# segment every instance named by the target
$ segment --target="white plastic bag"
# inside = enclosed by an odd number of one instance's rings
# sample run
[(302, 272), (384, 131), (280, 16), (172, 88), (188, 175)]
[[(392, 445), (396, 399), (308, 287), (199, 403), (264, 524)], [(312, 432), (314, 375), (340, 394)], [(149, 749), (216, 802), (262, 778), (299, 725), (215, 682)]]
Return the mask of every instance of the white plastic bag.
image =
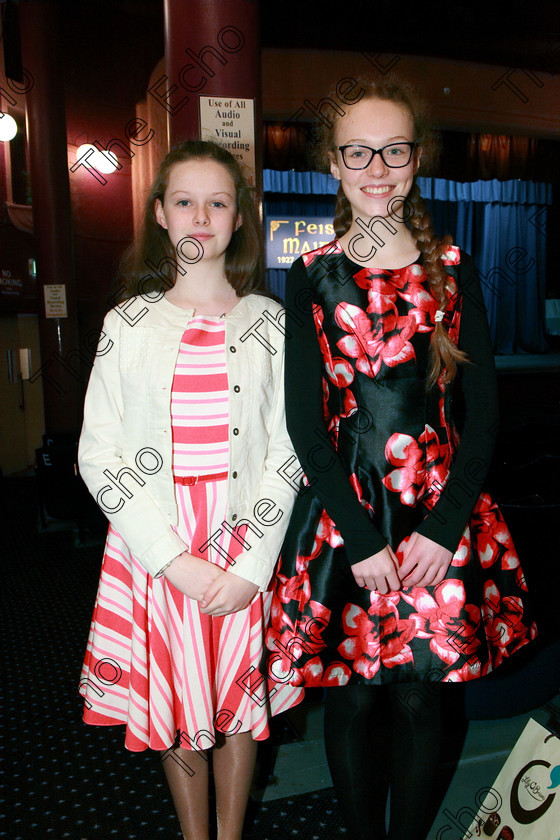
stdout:
[(530, 719), (494, 783), (481, 803), (477, 814), (462, 840), (474, 838), (492, 838), (496, 840), (560, 840), (560, 740), (535, 721)]

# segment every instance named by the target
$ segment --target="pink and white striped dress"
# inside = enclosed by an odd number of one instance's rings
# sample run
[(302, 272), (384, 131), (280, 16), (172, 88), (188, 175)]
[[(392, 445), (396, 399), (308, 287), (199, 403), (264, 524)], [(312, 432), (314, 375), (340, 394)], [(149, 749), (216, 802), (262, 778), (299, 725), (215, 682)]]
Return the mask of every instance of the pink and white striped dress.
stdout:
[[(254, 740), (268, 737), (268, 717), (294, 705), (303, 699), (303, 690), (263, 679), (258, 670), (270, 609), (272, 592), (258, 593), (248, 608), (222, 618), (201, 615), (197, 602), (186, 597), (163, 577), (152, 578), (129, 550), (113, 526), (109, 527), (97, 596), (80, 683), (85, 702), (84, 722), (97, 725), (126, 724), (125, 747), (136, 752), (148, 747), (162, 751), (174, 745), (197, 750), (213, 746), (215, 730), (228, 735), (251, 730)], [(171, 409), (173, 439), (173, 469), (175, 480), (188, 476), (218, 476), (190, 486), (174, 483), (179, 513), (178, 532), (193, 553), (227, 569), (226, 552), (234, 558), (243, 547), (222, 528), (222, 553), (207, 545), (210, 535), (219, 530), (225, 518), (227, 496), (228, 444), (228, 387), (225, 356), (225, 322), (219, 318), (196, 316), (182, 337), (173, 383)]]

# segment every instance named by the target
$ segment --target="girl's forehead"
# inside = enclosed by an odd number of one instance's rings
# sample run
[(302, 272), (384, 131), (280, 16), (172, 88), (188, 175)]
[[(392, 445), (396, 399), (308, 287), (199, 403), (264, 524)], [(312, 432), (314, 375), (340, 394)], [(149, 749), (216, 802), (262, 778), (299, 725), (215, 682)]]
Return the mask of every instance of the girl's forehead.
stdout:
[(382, 139), (397, 137), (414, 139), (414, 128), (412, 118), (407, 109), (399, 103), (388, 100), (376, 99), (363, 99), (353, 105), (349, 106), (345, 115), (337, 120), (334, 132), (335, 140), (343, 142), (350, 139), (364, 139), (368, 137), (374, 137)]
[(235, 193), (235, 188), (233, 180), (226, 166), (218, 161), (208, 158), (192, 158), (184, 161), (177, 161), (170, 167), (168, 175), (168, 185), (191, 185), (193, 188), (206, 185), (214, 187), (220, 185), (229, 192)]

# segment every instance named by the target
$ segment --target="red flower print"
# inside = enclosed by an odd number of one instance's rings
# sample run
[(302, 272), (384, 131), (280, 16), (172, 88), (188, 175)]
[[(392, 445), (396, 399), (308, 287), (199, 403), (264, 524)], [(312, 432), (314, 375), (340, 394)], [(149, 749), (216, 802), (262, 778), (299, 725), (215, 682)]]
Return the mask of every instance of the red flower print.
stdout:
[(352, 415), (358, 407), (356, 399), (351, 389), (340, 389), (341, 413), (330, 415), (327, 402), (324, 403), (324, 418), (327, 425), (327, 429), (331, 440), (334, 446), (338, 447), (338, 438), (341, 418), (346, 418)]
[(399, 314), (396, 306), (397, 296), (413, 304), (413, 308), (409, 310), (408, 316), (414, 318), (419, 331), (427, 331), (433, 328), (433, 316), (437, 307), (436, 301), (430, 293), (426, 286), (426, 276), (421, 266), (414, 264), (399, 271), (387, 272), (380, 271), (374, 272), (368, 269), (363, 269), (354, 276), (355, 281), (360, 287), (368, 290), (368, 302), (367, 313), (374, 315)]
[(338, 446), (338, 438), (340, 423), (340, 415), (335, 414), (332, 417), (326, 414), (325, 419), (329, 436), (336, 449)]
[(373, 291), (382, 296), (390, 298), (395, 298), (396, 293), (395, 286), (393, 281), (392, 272), (380, 270), (374, 272), (371, 269), (363, 268), (353, 276), (356, 283), (360, 288)]
[(434, 322), (435, 312), (437, 307), (433, 300), (430, 310), (426, 310), (418, 308), (413, 308), (409, 310), (409, 317), (414, 318), (417, 333), (428, 332), (432, 330), (434, 326)]
[(328, 380), (325, 376), (322, 376), (322, 387), (323, 409), (323, 417), (326, 423), (328, 423), (330, 415), (328, 409), (328, 403), (330, 391)]
[(346, 355), (357, 359), (356, 368), (363, 373), (369, 373), (368, 350), (373, 341), (372, 326), (368, 316), (358, 307), (345, 303), (340, 303), (335, 310), (335, 320), (339, 327), (353, 334), (338, 341), (337, 345)]
[(341, 391), (342, 405), (342, 411), (340, 416), (345, 418), (348, 417), (356, 411), (358, 407), (356, 398), (353, 392), (349, 389), (344, 389)]
[(435, 312), (437, 308), (437, 304), (427, 287), (426, 276), (421, 266), (414, 264), (403, 269), (395, 275), (394, 281), (397, 286), (397, 294), (403, 299), (414, 305), (409, 311), (408, 315), (416, 320), (417, 331), (424, 332), (431, 330), (433, 326)]
[(336, 345), (347, 355), (356, 359), (356, 369), (371, 377), (375, 377), (383, 364), (392, 367), (415, 358), (414, 350), (408, 339), (415, 333), (415, 322), (406, 316), (398, 317), (396, 313), (396, 307), (391, 306), (391, 311), (378, 321), (374, 329), (367, 315), (358, 307), (343, 302), (335, 308), (335, 320), (339, 327), (352, 334), (339, 340)]
[(298, 601), (302, 608), (308, 603), (311, 595), (311, 589), (308, 572), (309, 561), (321, 553), (323, 543), (327, 542), (334, 547), (343, 544), (342, 538), (327, 514), (323, 511), (319, 523), (318, 531), (315, 537), (312, 554), (308, 556), (297, 554), (295, 568), (297, 574), (290, 578), (281, 573), (282, 565), (282, 557), (280, 561), (280, 565), (276, 576), (279, 583), (277, 584), (275, 595), (281, 602), (286, 604), (293, 600)]
[(351, 384), (354, 378), (354, 371), (351, 364), (347, 360), (340, 357), (333, 357), (331, 351), (328, 341), (323, 328), (324, 315), (322, 310), (319, 306), (315, 306), (313, 313), (316, 330), (325, 370), (330, 380), (340, 388), (346, 388)]
[(430, 648), (446, 665), (453, 665), (461, 656), (471, 658), (481, 644), (476, 633), (480, 623), (480, 611), (478, 607), (465, 603), (466, 596), (462, 581), (454, 579), (447, 579), (435, 587), (431, 595), (426, 588), (417, 587), (401, 591), (402, 598), (417, 611), (409, 617), (416, 623), (418, 638), (430, 639)]
[(363, 507), (373, 516), (374, 514), (374, 509), (371, 504), (362, 498), (362, 488), (359, 482), (355, 473), (352, 473), (350, 477), (350, 482), (355, 493)]
[(317, 656), (308, 661), (301, 670), (302, 681), (305, 681), (306, 687), (323, 686), (327, 687), (345, 685), (349, 682), (352, 673), (350, 668), (342, 662), (337, 662), (329, 664), (325, 670), (320, 658)]
[(423, 452), (414, 438), (407, 434), (395, 433), (389, 439), (386, 445), (385, 454), (387, 460), (394, 465), (398, 465), (398, 469), (392, 471), (382, 479), (383, 484), (391, 491), (400, 493), (401, 502), (406, 505), (413, 506), (418, 498), (418, 490), (423, 484), (424, 479)]
[(443, 263), (449, 265), (454, 265), (460, 263), (460, 250), (458, 246), (450, 246), (447, 251), (443, 253), (441, 258)]
[(459, 567), (467, 565), (470, 559), (471, 550), (470, 545), (470, 536), (467, 524), (466, 529), (467, 534), (462, 536), (460, 543), (453, 556), (450, 565), (455, 567)]
[(489, 660), (483, 666), (479, 659), (473, 659), (468, 661), (460, 668), (449, 672), (441, 682), (464, 682), (475, 679), (485, 675), (491, 671)]
[[(434, 329), (435, 315), (438, 305), (430, 290), (426, 275), (421, 265), (414, 264), (397, 271), (391, 272), (372, 272), (368, 269), (363, 269), (354, 276), (355, 281), (360, 287), (368, 290), (368, 303), (367, 312), (371, 315), (385, 316), (390, 313), (398, 315), (397, 304), (397, 297), (410, 303), (411, 307), (407, 313), (407, 317), (415, 322), (414, 332), (428, 332)], [(457, 290), (451, 277), (449, 286), (453, 285), (450, 296)]]
[(303, 606), (309, 600), (311, 593), (309, 577), (306, 570), (299, 574), (289, 578), (279, 573), (277, 575), (278, 582), (276, 588), (276, 594), (282, 603), (286, 604), (293, 600), (300, 602)]
[(314, 542), (312, 551), (309, 557), (302, 557), (301, 560), (308, 564), (310, 560), (314, 559), (321, 553), (323, 544), (326, 542), (333, 548), (335, 548), (343, 545), (343, 540), (333, 521), (329, 516), (325, 510), (323, 510), (314, 537)]
[(484, 601), (482, 605), (482, 613), (486, 634), (493, 651), (493, 664), (495, 668), (502, 662), (503, 658), (511, 653), (519, 646), (519, 642), (523, 643), (527, 642), (527, 627), (522, 623), (523, 609), (523, 604), (520, 598), (515, 596), (508, 596), (502, 597), (494, 581), (490, 580), (484, 585)]
[(481, 528), (477, 535), (477, 544), (480, 561), (483, 568), (490, 568), (496, 561), (498, 557), (498, 546), (491, 533), (485, 531), (485, 529)]
[(305, 253), (301, 255), (305, 266), (307, 267), (312, 264), (315, 260), (324, 256), (339, 255), (343, 253), (342, 249), (338, 241), (334, 240), (313, 251)]
[(354, 372), (350, 363), (345, 359), (338, 357), (334, 357), (331, 364), (326, 363), (325, 368), (328, 375), (332, 382), (336, 384), (338, 388), (345, 388), (354, 380)]
[[(367, 313), (376, 316), (384, 317), (389, 314), (396, 316), (398, 315), (398, 310), (396, 304), (396, 290), (394, 286), (391, 286), (391, 294), (385, 294), (376, 288), (368, 290), (368, 302)], [(372, 323), (377, 324), (379, 318), (374, 318)], [(390, 286), (386, 282), (383, 287)]]
[(417, 442), (412, 436), (402, 433), (394, 433), (387, 442), (385, 449), (385, 456), (388, 462), (398, 468), (388, 473), (381, 481), (391, 491), (400, 493), (401, 503), (412, 507), (421, 499), (427, 508), (432, 508), (448, 476), (448, 447), (440, 444), (438, 436), (432, 427), (426, 425), (425, 430), (419, 437)]
[(498, 507), (487, 493), (481, 493), (473, 510), (476, 524), (473, 528), (473, 535), (483, 568), (489, 568), (495, 563), (499, 561), (502, 570), (516, 570), (521, 566), (508, 528)]
[(414, 622), (406, 619), (400, 619), (393, 598), (371, 593), (372, 605), (367, 613), (356, 604), (347, 604), (342, 615), (343, 627), (348, 636), (338, 647), (338, 651), (347, 659), (353, 660), (353, 670), (368, 679), (372, 679), (381, 666), (391, 668), (413, 661), (412, 652), (408, 644), (416, 632)]
[(270, 676), (280, 682), (288, 682), (293, 685), (299, 685), (303, 680), (301, 659), (306, 654), (316, 654), (326, 646), (321, 637), (330, 619), (331, 611), (318, 602), (310, 600), (302, 611), (295, 627), (291, 620), (282, 609), (274, 597), (271, 612), (271, 622), (266, 634), (266, 647), (273, 653), (270, 658), (268, 671)]
[(382, 362), (390, 368), (415, 358), (415, 351), (409, 340), (414, 334), (416, 330), (416, 323), (407, 316), (398, 317), (391, 313), (378, 322), (375, 339), (372, 345), (373, 371), (375, 376), (378, 372)]
[(351, 670), (348, 666), (341, 662), (334, 662), (327, 666), (324, 675), (324, 680), (322, 681), (322, 685), (330, 686), (343, 685), (347, 684), (351, 676)]

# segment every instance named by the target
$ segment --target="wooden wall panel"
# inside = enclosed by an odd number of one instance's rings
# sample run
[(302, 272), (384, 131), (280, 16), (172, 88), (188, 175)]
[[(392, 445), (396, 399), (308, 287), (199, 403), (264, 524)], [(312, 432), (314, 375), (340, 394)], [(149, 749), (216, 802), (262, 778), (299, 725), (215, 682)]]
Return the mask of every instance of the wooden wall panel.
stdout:
[(299, 111), (298, 120), (310, 120), (313, 109), (340, 79), (362, 75), (381, 76), (390, 69), (415, 83), (432, 106), (435, 124), (444, 129), (542, 137), (560, 139), (560, 75), (491, 65), (407, 55), (266, 48), (262, 51), (264, 120), (287, 120)]

